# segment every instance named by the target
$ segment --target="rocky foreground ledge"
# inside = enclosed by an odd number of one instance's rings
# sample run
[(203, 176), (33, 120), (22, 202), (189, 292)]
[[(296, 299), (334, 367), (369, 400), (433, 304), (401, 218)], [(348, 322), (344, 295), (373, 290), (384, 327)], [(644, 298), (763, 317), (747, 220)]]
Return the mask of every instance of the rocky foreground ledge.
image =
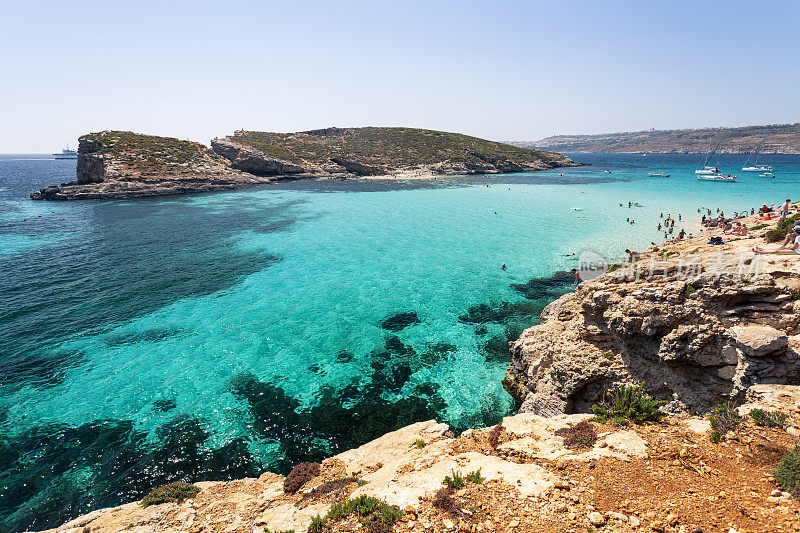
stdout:
[[(783, 428), (759, 427), (745, 421), (716, 445), (709, 440), (709, 421), (695, 417), (671, 417), (660, 424), (620, 426), (590, 422), (594, 439), (581, 448), (566, 447), (562, 431), (592, 417), (586, 414), (564, 415), (548, 418), (526, 413), (505, 418), (497, 427), (468, 431), (454, 439), (447, 425), (429, 421), (407, 426), (364, 445), (323, 461), (317, 475), (301, 483), (299, 490), (289, 494), (285, 477), (267, 472), (256, 479), (196, 483), (200, 493), (184, 501), (144, 507), (137, 502), (92, 512), (50, 532), (69, 533), (130, 531), (134, 533), (308, 531), (351, 532), (384, 531), (437, 533), (468, 532), (585, 532), (594, 530), (626, 532), (795, 532), (800, 522), (800, 503), (778, 487), (770, 473), (777, 460), (793, 448), (800, 431), (800, 387), (757, 385), (749, 389), (749, 402), (738, 409), (743, 414), (755, 407), (781, 411), (789, 416)], [(367, 517), (330, 518), (320, 530), (311, 524), (315, 517), (327, 515), (336, 502), (370, 495), (395, 508), (396, 523), (384, 529), (373, 529)], [(461, 488), (445, 489), (444, 480), (455, 472), (465, 475), (476, 471)]]
[(329, 128), (295, 133), (238, 132), (234, 135), (212, 141), (212, 150), (197, 142), (119, 131), (106, 131), (82, 136), (79, 141), (76, 181), (47, 187), (31, 194), (32, 199), (45, 200), (114, 199), (181, 194), (233, 189), (261, 185), (283, 180), (332, 178), (343, 179), (359, 177), (415, 179), (446, 175), (492, 174), (529, 171), (578, 165), (563, 155), (551, 152), (527, 149), (459, 134), (409, 128)]
[(800, 384), (800, 255), (756, 255), (751, 248), (765, 243), (761, 236), (775, 226), (776, 222), (763, 223), (751, 216), (742, 222), (757, 229), (745, 237), (724, 236), (725, 245), (709, 245), (709, 237), (723, 233), (715, 229), (678, 243), (651, 247), (634, 263), (613, 264), (608, 274), (581, 284), (575, 292), (563, 296), (545, 308), (539, 324), (527, 330), (512, 345), (512, 359), (503, 385), (520, 404), (520, 411), (549, 416), (566, 413), (587, 412), (593, 404), (601, 402), (606, 392), (625, 384), (642, 383), (653, 397), (667, 402), (663, 409), (675, 413), (706, 413), (719, 403), (741, 401), (754, 384)]

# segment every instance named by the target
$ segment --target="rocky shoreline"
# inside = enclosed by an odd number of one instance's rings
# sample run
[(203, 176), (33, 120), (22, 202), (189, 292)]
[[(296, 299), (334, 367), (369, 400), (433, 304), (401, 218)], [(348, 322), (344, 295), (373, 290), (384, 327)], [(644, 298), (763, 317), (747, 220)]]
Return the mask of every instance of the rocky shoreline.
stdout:
[(48, 186), (30, 195), (33, 200), (123, 199), (227, 190), (265, 185), (280, 181), (304, 179), (430, 179), (439, 176), (456, 176), (524, 172), (579, 165), (561, 154), (524, 149), (462, 135), (405, 128), (330, 128), (292, 134), (275, 134), (256, 132), (238, 132), (234, 136), (211, 140), (211, 149), (201, 144), (177, 139), (117, 131), (107, 131), (85, 135), (79, 139), (76, 182)]
[[(605, 391), (626, 384), (643, 382), (651, 395), (666, 402), (665, 410), (678, 413), (704, 413), (720, 402), (741, 400), (749, 387), (757, 383), (800, 384), (800, 274), (795, 263), (800, 256), (756, 255), (751, 249), (762, 242), (759, 236), (774, 226), (774, 221), (745, 237), (725, 236), (725, 245), (706, 244), (711, 236), (723, 233), (718, 229), (705, 230), (697, 236), (675, 244), (651, 247), (634, 263), (616, 264), (619, 268), (595, 280), (582, 283), (576, 290), (545, 307), (539, 324), (525, 331), (512, 346), (512, 359), (503, 385), (520, 405), (520, 411), (549, 416), (565, 413), (586, 412), (591, 405), (602, 400)], [(748, 226), (758, 225), (758, 216), (742, 220)]]

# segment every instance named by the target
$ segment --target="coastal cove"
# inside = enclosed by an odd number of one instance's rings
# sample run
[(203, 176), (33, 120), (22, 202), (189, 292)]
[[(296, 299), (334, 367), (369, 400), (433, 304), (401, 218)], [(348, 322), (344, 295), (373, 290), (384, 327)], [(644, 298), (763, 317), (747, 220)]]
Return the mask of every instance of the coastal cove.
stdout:
[[(4, 272), (0, 292), (0, 531), (50, 527), (93, 509), (136, 499), (154, 486), (176, 480), (233, 479), (272, 470), (283, 474), (299, 461), (330, 456), (408, 424), (434, 418), (461, 430), (492, 425), (514, 410), (514, 402), (500, 385), (510, 357), (506, 344), (536, 322), (543, 306), (571, 289), (570, 279), (553, 275), (575, 267), (577, 256), (586, 249), (616, 260), (625, 248), (641, 249), (664, 240), (656, 228), (660, 213), (683, 214), (674, 231), (696, 232), (700, 207), (738, 211), (795, 197), (800, 183), (800, 156), (770, 156), (777, 178), (766, 179), (740, 172), (745, 156), (721, 156), (721, 170), (740, 175), (736, 184), (697, 182), (695, 155), (570, 155), (592, 166), (527, 173), (412, 181), (365, 180), (288, 182), (233, 192), (120, 201), (31, 202), (30, 190), (73, 179), (75, 163), (0, 155), (0, 256)], [(672, 174), (670, 178), (647, 177), (658, 170)], [(644, 207), (627, 208), (629, 200)]]

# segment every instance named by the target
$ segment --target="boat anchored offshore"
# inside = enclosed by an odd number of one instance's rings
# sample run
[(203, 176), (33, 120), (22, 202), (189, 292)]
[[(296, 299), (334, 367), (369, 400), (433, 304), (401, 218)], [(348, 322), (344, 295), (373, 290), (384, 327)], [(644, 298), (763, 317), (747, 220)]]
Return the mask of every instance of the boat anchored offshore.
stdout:
[(760, 176), (758, 177), (772, 178), (776, 177), (775, 176), (773, 172), (769, 171), (758, 175)]
[(78, 151), (70, 150), (68, 144), (67, 147), (63, 149), (61, 153), (54, 153), (53, 155), (55, 159), (77, 159), (78, 155)]
[[(720, 171), (719, 172), (718, 164), (713, 166), (709, 165), (711, 159), (717, 151), (717, 149), (711, 149), (711, 141), (709, 141), (709, 150), (703, 162), (702, 168), (695, 170), (695, 174), (700, 175), (718, 175)], [(719, 149), (721, 151), (724, 141), (724, 137), (723, 137), (720, 144)]]
[[(763, 145), (763, 138), (761, 142), (755, 153), (755, 158), (754, 162), (752, 166), (747, 166), (752, 155), (750, 155), (745, 163), (745, 165), (742, 169), (742, 171), (757, 172), (772, 173), (773, 167), (771, 166), (758, 164), (758, 158), (760, 154), (760, 151)], [(775, 177), (773, 176), (762, 176), (765, 177)]]
[(696, 179), (700, 180), (709, 181), (732, 182), (735, 182), (736, 176), (727, 175), (727, 176), (717, 173), (718, 174), (701, 175)]
[(662, 172), (650, 172), (646, 175), (654, 177), (670, 177), (670, 174), (669, 174)]

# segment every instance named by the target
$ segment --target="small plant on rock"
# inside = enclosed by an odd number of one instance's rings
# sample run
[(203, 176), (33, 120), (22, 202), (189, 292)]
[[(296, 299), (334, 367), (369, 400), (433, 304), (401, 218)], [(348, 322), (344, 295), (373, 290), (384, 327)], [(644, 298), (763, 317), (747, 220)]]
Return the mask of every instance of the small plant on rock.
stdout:
[(785, 455), (779, 462), (772, 474), (776, 482), (783, 490), (788, 492), (793, 495), (796, 499), (800, 499), (800, 446), (796, 446), (794, 450)]
[(597, 435), (592, 426), (587, 421), (582, 421), (574, 426), (557, 430), (555, 434), (564, 438), (564, 444), (567, 448), (575, 450), (580, 450), (592, 448), (597, 440)]
[(750, 411), (749, 416), (754, 423), (759, 426), (770, 427), (777, 427), (782, 428), (784, 425), (788, 416), (784, 413), (780, 411), (767, 411), (755, 408)]
[(325, 527), (326, 523), (326, 519), (318, 515), (314, 517), (313, 516), (307, 530), (307, 533), (322, 533)]
[(300, 463), (294, 467), (288, 476), (284, 480), (284, 491), (288, 494), (292, 494), (296, 492), (307, 482), (320, 474), (320, 467), (319, 463)]
[(188, 498), (194, 497), (200, 492), (199, 488), (192, 484), (183, 482), (176, 482), (154, 489), (142, 499), (141, 504), (144, 507), (170, 502), (180, 502)]
[(740, 424), (742, 420), (731, 403), (719, 404), (708, 417), (711, 424), (712, 431), (710, 435), (710, 440), (715, 443), (720, 442), (723, 437), (729, 432), (733, 430)]
[(454, 514), (458, 513), (458, 508), (455, 501), (451, 495), (451, 489), (444, 487), (437, 491), (433, 499), (432, 504), (435, 507), (445, 512)]
[(610, 420), (621, 425), (628, 425), (629, 423), (642, 424), (646, 422), (659, 422), (668, 415), (658, 409), (667, 402), (654, 399), (645, 393), (644, 386), (640, 384), (635, 386), (624, 386), (607, 395), (607, 399), (601, 404), (594, 404), (591, 409), (595, 415), (595, 419), (600, 423), (604, 423)]
[(443, 483), (449, 488), (455, 490), (459, 489), (465, 486), (465, 482), (463, 476), (458, 472), (452, 470), (451, 475), (444, 477)]
[(467, 482), (478, 484), (482, 484), (485, 480), (481, 475), (481, 470), (480, 468), (474, 471), (467, 474), (465, 478)]
[(333, 522), (345, 519), (352, 515), (356, 516), (369, 533), (387, 533), (391, 531), (394, 524), (402, 518), (404, 512), (396, 506), (391, 506), (376, 498), (363, 495), (356, 498), (337, 502), (331, 508), (325, 517), (319, 517), (313, 518), (307, 533), (322, 533), (325, 529), (329, 522)]
[(263, 531), (263, 533), (295, 533), (295, 531), (293, 530), (272, 531), (269, 528), (265, 527)]
[(687, 284), (685, 290), (685, 297), (688, 297), (697, 292), (697, 290), (694, 286)]
[(416, 448), (421, 449), (423, 449), (426, 445), (425, 441), (422, 439), (417, 439), (415, 443)]

